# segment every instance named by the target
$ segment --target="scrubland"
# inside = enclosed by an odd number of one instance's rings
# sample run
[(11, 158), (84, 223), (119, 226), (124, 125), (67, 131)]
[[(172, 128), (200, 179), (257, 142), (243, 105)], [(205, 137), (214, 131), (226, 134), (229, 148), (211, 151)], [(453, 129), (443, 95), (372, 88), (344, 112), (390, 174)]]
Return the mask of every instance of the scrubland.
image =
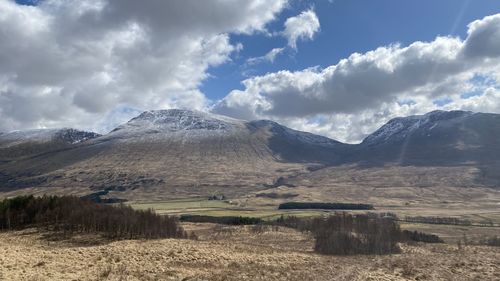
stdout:
[(0, 233), (0, 280), (500, 280), (500, 247), (448, 244), (401, 244), (402, 253), (387, 255), (330, 256), (313, 253), (313, 239), (309, 234), (282, 227), (269, 227), (257, 230), (254, 226), (228, 226), (186, 223), (184, 229), (198, 233), (198, 240), (178, 239), (138, 240), (108, 240), (92, 235), (78, 235), (67, 238), (58, 238), (53, 234), (33, 229)]

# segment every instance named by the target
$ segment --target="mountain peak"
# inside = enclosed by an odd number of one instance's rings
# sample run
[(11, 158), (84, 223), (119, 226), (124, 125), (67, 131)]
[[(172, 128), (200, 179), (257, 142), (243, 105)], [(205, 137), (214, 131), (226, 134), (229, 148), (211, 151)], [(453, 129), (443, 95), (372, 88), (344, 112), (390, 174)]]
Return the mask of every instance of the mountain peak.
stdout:
[(164, 110), (153, 110), (145, 111), (138, 116), (130, 120), (129, 122), (136, 120), (143, 120), (151, 122), (156, 124), (175, 123), (181, 122), (185, 124), (190, 121), (199, 121), (218, 120), (226, 122), (234, 122), (238, 120), (224, 116), (194, 110), (178, 109), (168, 109)]
[(462, 118), (474, 114), (474, 112), (457, 110), (450, 111), (436, 110), (422, 115), (414, 115), (406, 117), (398, 117), (390, 120), (387, 123), (364, 139), (362, 143), (368, 145), (377, 143), (386, 142), (390, 140), (394, 141), (398, 141), (403, 139), (411, 133), (418, 129), (425, 128), (423, 129), (431, 130), (436, 126), (438, 122), (460, 118)]
[(122, 138), (151, 136), (157, 134), (179, 134), (200, 135), (215, 134), (232, 131), (238, 126), (242, 126), (243, 121), (227, 117), (209, 113), (198, 111), (179, 109), (168, 109), (166, 110), (153, 110), (145, 111), (132, 119), (126, 123), (119, 126), (110, 133), (111, 137), (118, 137)]

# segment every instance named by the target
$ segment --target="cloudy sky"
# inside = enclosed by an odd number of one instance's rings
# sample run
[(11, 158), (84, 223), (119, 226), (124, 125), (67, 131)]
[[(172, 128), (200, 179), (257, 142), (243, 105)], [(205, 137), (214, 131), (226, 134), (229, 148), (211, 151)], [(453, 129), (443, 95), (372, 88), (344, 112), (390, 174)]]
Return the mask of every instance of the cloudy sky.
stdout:
[(407, 1), (385, 0), (370, 1), (354, 0), (309, 1), (303, 0), (150, 0), (146, 1), (128, 0), (0, 0), (0, 131), (35, 128), (72, 127), (104, 133), (144, 110), (152, 109), (183, 108), (214, 112), (243, 119), (272, 119), (294, 128), (328, 136), (341, 141), (356, 143), (393, 117), (424, 113), (438, 109), (448, 110), (455, 109), (500, 113), (500, 1), (484, 0), (433, 0)]

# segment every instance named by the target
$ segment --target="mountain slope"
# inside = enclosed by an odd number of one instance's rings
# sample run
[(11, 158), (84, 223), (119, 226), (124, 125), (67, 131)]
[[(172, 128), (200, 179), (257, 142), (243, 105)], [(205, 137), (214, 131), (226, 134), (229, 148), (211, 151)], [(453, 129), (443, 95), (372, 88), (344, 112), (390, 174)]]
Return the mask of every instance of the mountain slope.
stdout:
[(0, 148), (5, 148), (23, 144), (26, 143), (45, 143), (53, 141), (57, 141), (62, 143), (73, 144), (95, 138), (100, 136), (99, 134), (91, 132), (82, 131), (74, 129), (68, 128), (61, 129), (37, 129), (22, 131), (15, 131), (7, 133), (0, 133)]
[(263, 188), (274, 183), (279, 177), (290, 175), (305, 171), (309, 163), (322, 164), (338, 161), (337, 151), (345, 145), (329, 139), (290, 129), (270, 121), (262, 121), (248, 122), (217, 115), (185, 110), (160, 110), (158, 111), (147, 111), (105, 135), (76, 145), (72, 148), (54, 153), (38, 155), (28, 159), (18, 159), (2, 166), (3, 174), (0, 178), (0, 183), (7, 187), (40, 185), (55, 186), (87, 186), (96, 189), (132, 189), (143, 187), (169, 191), (178, 195), (199, 190), (214, 190), (231, 187), (233, 191), (245, 193), (245, 188)]
[(0, 134), (0, 163), (7, 162), (20, 157), (27, 157), (59, 150), (71, 147), (77, 144), (99, 137), (100, 135), (96, 133), (67, 128), (61, 129), (38, 129), (22, 131), (16, 131)]
[(466, 164), (485, 165), (498, 162), (500, 155), (500, 115), (495, 114), (475, 113), (463, 111), (435, 111), (427, 114), (393, 119), (369, 136), (357, 147), (354, 158), (355, 160), (376, 163), (394, 163), (406, 165), (422, 165), (426, 166), (439, 165), (459, 165)]
[[(435, 167), (418, 171), (422, 175), (412, 178), (409, 185), (432, 185), (450, 171), (464, 171), (464, 179), (447, 178), (445, 182), (468, 186), (498, 186), (500, 182), (498, 170), (500, 166), (500, 115), (455, 111), (437, 111), (422, 115), (393, 119), (365, 139), (361, 144), (355, 145), (344, 144), (328, 138), (294, 130), (269, 120), (245, 121), (218, 115), (193, 111), (172, 109), (168, 110), (146, 111), (105, 135), (97, 137), (67, 130), (65, 134), (48, 131), (41, 134), (23, 134), (22, 142), (11, 146), (5, 139), (5, 135), (0, 135), (4, 146), (0, 151), (0, 190), (27, 187), (64, 187), (120, 190), (160, 197), (180, 197), (196, 194), (205, 194), (223, 190), (225, 194), (245, 195), (249, 192), (287, 183), (305, 185), (309, 182), (328, 182), (328, 176), (351, 180), (358, 185), (358, 179), (366, 179), (366, 184), (371, 184), (368, 177), (360, 177), (357, 171), (367, 167), (378, 167), (373, 170), (374, 178), (386, 178), (389, 185), (401, 182), (401, 177), (392, 179), (391, 170), (386, 166), (406, 166)], [(342, 177), (335, 176), (337, 166), (352, 167), (343, 172)], [(323, 171), (308, 173), (323, 166), (330, 166)], [(299, 177), (301, 181), (293, 181), (293, 177)], [(465, 167), (461, 170), (448, 167)]]

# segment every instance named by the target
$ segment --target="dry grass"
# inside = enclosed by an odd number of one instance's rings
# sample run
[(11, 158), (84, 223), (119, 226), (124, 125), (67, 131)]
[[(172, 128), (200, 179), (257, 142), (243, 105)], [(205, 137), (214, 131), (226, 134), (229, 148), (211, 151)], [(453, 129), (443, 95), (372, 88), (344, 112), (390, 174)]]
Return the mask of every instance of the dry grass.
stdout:
[[(103, 243), (99, 240), (94, 243), (87, 237), (77, 237), (69, 241), (47, 242), (40, 233), (27, 231), (21, 232), (0, 234), (0, 279), (11, 280), (496, 280), (500, 279), (500, 248), (472, 246), (460, 250), (454, 245), (425, 245), (403, 246), (402, 254), (383, 256), (362, 256), (342, 257), (324, 256), (312, 253), (312, 238), (288, 228), (268, 229), (262, 232), (256, 232), (250, 227), (219, 227), (208, 224), (188, 224), (185, 228), (198, 232), (200, 241), (170, 239), (147, 241), (134, 240)], [(86, 239), (87, 244), (77, 243), (82, 239)]]

